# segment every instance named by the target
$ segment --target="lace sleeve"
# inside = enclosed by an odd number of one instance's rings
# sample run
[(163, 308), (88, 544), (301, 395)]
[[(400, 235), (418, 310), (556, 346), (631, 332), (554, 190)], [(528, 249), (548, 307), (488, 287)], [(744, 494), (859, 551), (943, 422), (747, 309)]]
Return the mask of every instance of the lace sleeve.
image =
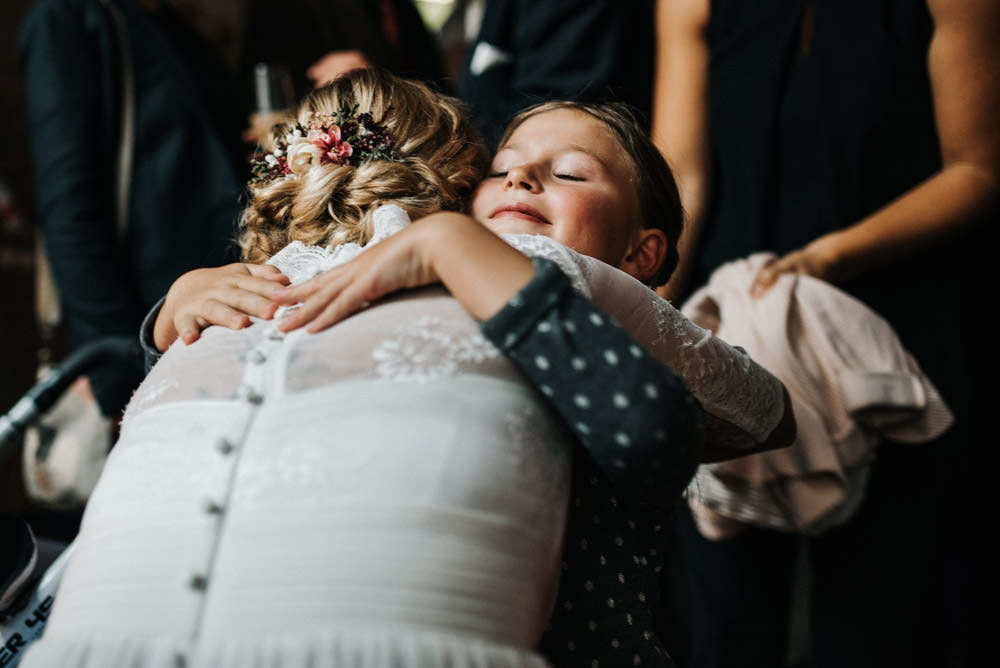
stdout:
[(508, 237), (508, 242), (530, 255), (548, 257), (586, 283), (586, 293), (596, 305), (620, 323), (639, 343), (676, 372), (702, 404), (706, 414), (707, 439), (713, 446), (737, 449), (749, 448), (765, 442), (779, 423), (784, 412), (783, 387), (780, 381), (752, 359), (743, 349), (731, 345), (695, 324), (669, 303), (647, 287), (627, 274), (598, 260), (577, 253), (546, 237), (534, 236), (531, 241)]

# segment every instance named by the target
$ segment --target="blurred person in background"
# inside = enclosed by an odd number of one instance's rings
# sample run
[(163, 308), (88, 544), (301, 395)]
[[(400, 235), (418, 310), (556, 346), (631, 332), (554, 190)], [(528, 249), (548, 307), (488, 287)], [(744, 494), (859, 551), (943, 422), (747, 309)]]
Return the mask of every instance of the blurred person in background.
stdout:
[[(144, 314), (180, 274), (197, 267), (221, 264), (237, 256), (233, 242), (246, 161), (241, 136), (248, 115), (233, 99), (241, 99), (238, 76), (168, 0), (40, 0), (33, 5), (20, 28), (19, 53), (26, 94), (38, 220), (69, 333), (71, 350), (110, 335), (135, 336)], [(89, 384), (103, 415), (116, 419), (144, 374), (141, 365), (122, 364), (89, 373)], [(132, 157), (127, 167), (118, 164), (123, 135), (126, 70), (133, 70)], [(123, 200), (119, 191), (120, 178), (128, 182)]]
[(341, 74), (357, 67), (378, 66), (405, 78), (415, 79), (442, 88), (444, 79), (444, 69), (441, 52), (435, 36), (425, 24), (415, 4), (410, 0), (293, 0), (278, 4), (264, 0), (246, 0), (243, 69), (250, 73), (258, 62), (284, 67), (290, 75), (294, 97), (298, 99), (311, 89), (326, 84)]
[[(653, 133), (675, 171), (688, 219), (679, 268), (663, 294), (679, 303), (723, 264), (765, 250), (777, 256), (758, 273), (750, 294), (764, 296), (782, 274), (798, 274), (830, 282), (886, 318), (956, 415), (953, 427), (935, 442), (914, 446), (885, 440), (879, 447), (860, 509), (845, 523), (807, 541), (812, 656), (819, 666), (965, 666), (968, 631), (969, 542), (981, 523), (970, 519), (983, 489), (973, 477), (971, 442), (974, 401), (984, 402), (985, 376), (970, 356), (974, 318), (970, 307), (984, 302), (987, 221), (995, 217), (1000, 196), (1000, 46), (1000, 6), (988, 0), (785, 1), (659, 0), (659, 47)], [(791, 586), (801, 537), (755, 527), (727, 540), (709, 540), (698, 531), (689, 513), (681, 513), (680, 536), (692, 616), (691, 666), (782, 666), (787, 641)]]
[(469, 105), (473, 121), (492, 149), (502, 131), (517, 112), (535, 103), (551, 100), (616, 101), (627, 103), (637, 110), (643, 123), (647, 123), (651, 100), (655, 41), (654, 28), (654, 3), (650, 0), (619, 2), (612, 0), (484, 0), (480, 29), (477, 38), (467, 47), (458, 85), (457, 95)]

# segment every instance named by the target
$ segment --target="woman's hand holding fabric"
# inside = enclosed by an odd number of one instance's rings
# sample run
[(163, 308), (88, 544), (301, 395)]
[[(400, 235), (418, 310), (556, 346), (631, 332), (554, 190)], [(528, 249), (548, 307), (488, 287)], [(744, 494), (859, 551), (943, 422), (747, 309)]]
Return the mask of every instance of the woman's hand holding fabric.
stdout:
[(791, 273), (805, 275), (832, 283), (845, 279), (838, 267), (836, 248), (836, 232), (819, 238), (801, 249), (793, 251), (782, 257), (771, 260), (761, 268), (751, 288), (751, 294), (755, 297), (761, 297), (771, 288), (782, 274)]
[(233, 329), (240, 329), (249, 325), (251, 317), (270, 319), (279, 306), (271, 297), (276, 288), (288, 284), (288, 279), (274, 266), (236, 263), (219, 267), (196, 269), (183, 274), (170, 288), (154, 327), (154, 341), (158, 350), (165, 351), (178, 337), (187, 345), (199, 339), (201, 330), (211, 325), (219, 325)]

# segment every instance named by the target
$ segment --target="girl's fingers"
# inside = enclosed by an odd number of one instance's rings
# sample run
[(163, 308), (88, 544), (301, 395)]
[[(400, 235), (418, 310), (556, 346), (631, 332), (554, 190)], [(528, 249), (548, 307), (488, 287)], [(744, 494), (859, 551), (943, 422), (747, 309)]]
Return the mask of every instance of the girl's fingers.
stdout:
[(367, 303), (363, 296), (364, 292), (360, 279), (353, 272), (339, 272), (335, 274), (328, 274), (319, 279), (313, 279), (318, 282), (307, 290), (308, 294), (297, 308), (278, 325), (282, 331), (291, 331), (305, 325), (308, 332), (315, 333), (326, 329), (361, 309)]
[(335, 298), (326, 301), (325, 306), (318, 315), (309, 322), (307, 329), (310, 333), (316, 333), (334, 325), (362, 308), (365, 302), (358, 297), (358, 288), (352, 283), (337, 294)]
[(293, 301), (287, 302), (282, 299), (281, 303), (299, 304), (300, 305), (280, 322), (279, 329), (283, 331), (291, 331), (309, 323), (335, 298), (339, 290), (337, 285), (332, 281), (330, 277), (324, 276), (322, 281), (318, 281), (312, 285), (303, 284), (304, 290), (292, 293)]
[(327, 280), (326, 274), (293, 287), (281, 288), (275, 290), (271, 293), (271, 297), (276, 303), (284, 305), (293, 305), (306, 300), (314, 293), (321, 288), (323, 281)]
[[(208, 303), (227, 307), (228, 311), (237, 312), (263, 319), (271, 319), (279, 306), (271, 296), (273, 287), (269, 290), (259, 292), (255, 290), (249, 290), (243, 287), (231, 288), (221, 293)], [(228, 312), (215, 316), (215, 311), (209, 311), (205, 314), (216, 324), (226, 324), (219, 319), (224, 318), (228, 320), (230, 315)]]
[(174, 325), (180, 339), (185, 345), (189, 345), (197, 341), (200, 336), (200, 328), (194, 315), (188, 316), (179, 316), (175, 318)]
[(278, 282), (288, 286), (290, 280), (278, 268), (273, 265), (261, 264), (253, 264), (245, 263), (244, 265), (251, 276)]

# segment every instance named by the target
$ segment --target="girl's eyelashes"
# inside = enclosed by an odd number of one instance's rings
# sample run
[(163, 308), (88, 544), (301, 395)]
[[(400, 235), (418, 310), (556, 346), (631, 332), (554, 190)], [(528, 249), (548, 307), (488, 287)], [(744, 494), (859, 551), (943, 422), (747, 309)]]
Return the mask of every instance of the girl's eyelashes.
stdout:
[[(552, 170), (552, 176), (557, 179), (568, 181), (585, 181), (586, 177), (576, 172), (567, 172), (556, 170)], [(487, 178), (505, 178), (509, 172), (509, 168), (497, 168), (487, 173)]]

